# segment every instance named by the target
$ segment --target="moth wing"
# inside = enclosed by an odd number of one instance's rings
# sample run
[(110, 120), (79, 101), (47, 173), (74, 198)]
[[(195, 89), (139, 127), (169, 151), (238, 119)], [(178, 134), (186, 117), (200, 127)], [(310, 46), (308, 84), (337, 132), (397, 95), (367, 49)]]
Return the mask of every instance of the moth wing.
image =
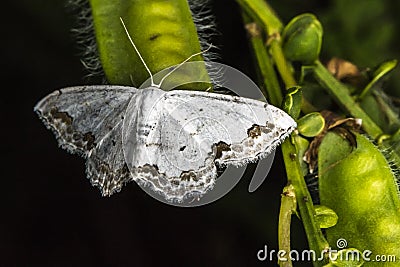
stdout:
[[(181, 200), (190, 195), (200, 196), (213, 187), (217, 174), (215, 164), (224, 165), (230, 164), (240, 166), (264, 157), (274, 150), (278, 144), (292, 132), (296, 124), (286, 113), (264, 102), (240, 97), (203, 92), (175, 90), (161, 94), (148, 108), (144, 107), (141, 114), (142, 134), (138, 134), (140, 129), (132, 131), (132, 127), (124, 128), (124, 139), (126, 143), (140, 142), (144, 144), (134, 153), (128, 153), (127, 162), (136, 182), (150, 183), (154, 190), (160, 192), (168, 199), (176, 199)], [(127, 126), (136, 123), (139, 119), (128, 119)]]
[(119, 192), (124, 184), (132, 179), (130, 172), (125, 162), (122, 145), (122, 121), (119, 121), (108, 134), (103, 137), (96, 145), (96, 147), (89, 151), (87, 158), (86, 167), (87, 175), (93, 186), (96, 186), (100, 189), (103, 196), (109, 196), (116, 192)]
[(257, 160), (265, 157), (270, 153), (295, 129), (296, 125), (295, 121), (287, 114), (278, 108), (261, 101), (241, 97), (204, 92), (184, 91), (169, 91), (168, 97), (164, 106), (170, 116), (174, 117), (178, 124), (182, 126), (187, 126), (191, 124), (187, 121), (194, 121), (198, 118), (203, 118), (200, 122), (191, 127), (181, 127), (181, 132), (189, 132), (192, 137), (197, 137), (188, 140), (193, 140), (198, 139), (203, 143), (200, 147), (214, 148), (215, 158), (216, 163), (223, 166), (229, 164), (240, 166)]
[(101, 85), (103, 86), (80, 86), (61, 89), (50, 94), (44, 98), (36, 105), (34, 109), (46, 126), (55, 134), (60, 146), (71, 153), (78, 154), (87, 159), (87, 175), (93, 185), (98, 186), (101, 190), (103, 195), (109, 195), (119, 190), (125, 180), (129, 180), (129, 171), (126, 166), (124, 159), (122, 148), (121, 128), (124, 114), (127, 106), (132, 95), (136, 93), (137, 89), (130, 87)]

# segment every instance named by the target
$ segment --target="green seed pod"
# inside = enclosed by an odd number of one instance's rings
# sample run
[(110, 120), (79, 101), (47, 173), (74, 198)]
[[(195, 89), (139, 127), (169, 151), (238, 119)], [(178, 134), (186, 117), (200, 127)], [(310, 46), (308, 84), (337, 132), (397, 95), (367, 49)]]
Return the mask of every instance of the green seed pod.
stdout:
[[(120, 17), (123, 19), (132, 38), (148, 67), (153, 74), (171, 66), (179, 64), (192, 55), (201, 52), (200, 44), (195, 25), (192, 18), (187, 0), (164, 1), (158, 0), (126, 0), (122, 1), (90, 0), (97, 44), (102, 65), (108, 81), (112, 84), (119, 84), (139, 86), (147, 79), (149, 75), (129, 41), (120, 21)], [(202, 56), (198, 55), (191, 60), (195, 61), (202, 60)], [(205, 66), (203, 71), (207, 73)]]
[(347, 140), (330, 131), (324, 138), (319, 149), (318, 159), (319, 175), (319, 190), (321, 203), (335, 211), (339, 218), (336, 225), (326, 230), (328, 241), (334, 247), (338, 240), (347, 240), (346, 248), (351, 247), (356, 248), (362, 252), (368, 250), (372, 252), (369, 263), (365, 258), (365, 266), (382, 266), (380, 262), (373, 261), (378, 255), (395, 255), (397, 262), (385, 262), (386, 266), (399, 266), (400, 260), (400, 201), (395, 178), (387, 161), (378, 149), (365, 137), (356, 133), (357, 147), (352, 147)]
[(283, 47), (284, 53), (287, 58), (292, 61), (299, 61), (305, 64), (310, 64), (318, 59), (321, 48), (323, 31), (322, 26), (318, 20), (314, 15), (305, 13), (295, 17), (289, 22), (283, 31), (282, 38), (283, 36)]

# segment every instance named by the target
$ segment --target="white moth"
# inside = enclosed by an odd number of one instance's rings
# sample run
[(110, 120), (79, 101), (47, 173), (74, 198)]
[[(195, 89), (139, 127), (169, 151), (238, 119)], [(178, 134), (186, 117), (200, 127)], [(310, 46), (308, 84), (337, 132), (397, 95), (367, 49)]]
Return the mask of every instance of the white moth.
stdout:
[(261, 101), (240, 97), (206, 92), (178, 90), (164, 91), (152, 81), (152, 86), (145, 89), (137, 89), (132, 87), (108, 85), (80, 86), (61, 89), (54, 92), (41, 100), (34, 109), (47, 127), (53, 131), (61, 147), (72, 153), (80, 155), (86, 159), (87, 176), (93, 185), (99, 187), (103, 196), (108, 196), (120, 190), (124, 183), (133, 180), (141, 185), (148, 185), (154, 190), (164, 195), (166, 199), (181, 201), (190, 196), (200, 197), (213, 187), (217, 177), (217, 166), (235, 165), (240, 166), (267, 156), (272, 151), (295, 129), (296, 124), (292, 118), (280, 109)]

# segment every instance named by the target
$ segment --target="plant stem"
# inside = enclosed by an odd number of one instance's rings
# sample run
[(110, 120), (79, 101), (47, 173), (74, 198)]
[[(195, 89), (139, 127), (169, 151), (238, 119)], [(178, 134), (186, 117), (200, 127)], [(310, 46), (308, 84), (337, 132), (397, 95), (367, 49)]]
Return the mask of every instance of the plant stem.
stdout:
[(283, 53), (283, 51), (280, 42), (280, 35), (272, 35), (269, 44), (270, 50), (271, 48), (270, 52), (279, 72), (287, 88), (289, 88), (297, 85), (296, 81), (293, 76), (292, 73), (290, 66)]
[[(266, 1), (262, 0), (237, 0), (237, 1), (244, 11), (248, 14), (255, 20), (260, 22), (265, 28), (268, 35), (270, 39), (268, 44), (272, 50), (271, 53), (275, 62), (280, 73), (288, 73), (289, 65), (284, 56), (280, 44), (280, 34), (283, 28), (283, 25), (279, 18), (276, 15), (273, 9), (268, 5)], [(295, 81), (291, 75), (285, 76), (281, 78), (284, 79), (286, 85), (290, 87), (297, 85)]]
[[(291, 142), (291, 138), (287, 138), (283, 143), (281, 147), (285, 165), (289, 184), (292, 184), (295, 189), (296, 199), (304, 228), (306, 233), (310, 249), (319, 252), (323, 251), (329, 248), (329, 245), (322, 233), (318, 224), (315, 219), (315, 212), (311, 197), (301, 171), (299, 163), (296, 156), (298, 153), (295, 146)], [(319, 266), (322, 262), (313, 261), (314, 266)]]
[[(251, 23), (246, 23), (246, 29), (250, 37), (251, 46), (254, 53), (262, 79), (264, 86), (262, 86), (264, 95), (268, 98), (268, 100), (271, 104), (279, 106), (282, 102), (283, 97), (280, 88), (278, 79), (274, 71), (272, 62), (266, 51), (259, 26), (255, 22)], [(247, 22), (249, 21), (249, 17), (245, 14), (243, 14), (244, 21)]]
[[(283, 143), (281, 147), (284, 158), (288, 179), (288, 183), (293, 185), (296, 194), (296, 198), (299, 208), (300, 213), (309, 243), (310, 249), (317, 251), (321, 251), (328, 248), (329, 246), (315, 220), (315, 213), (312, 201), (302, 174), (299, 162), (296, 159), (297, 151), (295, 146), (291, 142), (289, 137)], [(296, 82), (291, 71), (288, 63), (283, 53), (279, 39), (281, 27), (277, 28), (276, 21), (280, 21), (269, 6), (263, 9), (258, 8), (254, 10), (254, 5), (249, 5), (253, 2), (259, 1), (241, 0), (237, 0), (242, 7), (253, 19), (264, 18), (262, 21), (271, 39), (269, 43), (271, 50), (270, 52), (274, 60), (280, 75), (287, 88), (296, 86)], [(263, 70), (264, 79), (277, 76), (274, 69), (267, 68)], [(279, 85), (274, 85), (270, 90), (280, 91)], [(314, 262), (315, 265), (319, 263)]]
[(387, 102), (381, 93), (382, 92), (376, 91), (377, 92), (373, 92), (374, 98), (375, 96), (376, 102), (380, 105), (381, 109), (381, 112), (385, 115), (388, 120), (389, 126), (391, 127), (395, 126), (397, 130), (398, 129), (400, 125), (400, 120), (399, 116), (397, 112), (393, 110), (392, 106)]
[(291, 249), (290, 244), (290, 233), (291, 219), (292, 215), (296, 210), (296, 198), (293, 185), (287, 185), (283, 190), (281, 198), (281, 203), (279, 219), (278, 232), (278, 236), (279, 250), (286, 251), (285, 257), (286, 261), (279, 261), (279, 265), (282, 267), (292, 267), (292, 263), (290, 258), (289, 253)]
[(267, 30), (268, 35), (272, 35), (278, 33), (280, 33), (283, 28), (283, 25), (279, 18), (276, 16), (272, 8), (268, 5), (266, 1), (262, 0), (237, 0), (238, 3), (245, 12), (251, 17), (255, 20), (261, 23), (261, 25), (265, 26)]
[[(271, 36), (267, 42), (270, 49), (270, 53), (276, 66), (279, 73), (287, 89), (298, 85), (294, 77), (292, 72), (291, 65), (286, 59), (282, 49), (280, 38), (280, 34), (278, 33)], [(316, 111), (312, 104), (308, 102), (305, 98), (302, 98), (301, 110), (305, 113), (310, 113), (308, 112)]]
[[(319, 82), (337, 102), (339, 104), (349, 113), (354, 117), (362, 119), (362, 127), (368, 135), (370, 135), (373, 139), (377, 140), (384, 134), (382, 130), (364, 111), (355, 101), (348, 92), (347, 88), (343, 85), (335, 78), (331, 74), (322, 64), (320, 61), (316, 61), (313, 70), (315, 77)], [(395, 150), (390, 155), (390, 159), (397, 165), (395, 166), (400, 166), (400, 157), (399, 152)], [(392, 150), (391, 146), (387, 144), (381, 144), (382, 148), (386, 150)]]
[(319, 82), (337, 102), (339, 104), (348, 112), (354, 117), (362, 119), (362, 127), (372, 138), (377, 139), (383, 132), (355, 101), (351, 96), (348, 91), (346, 87), (341, 84), (337, 79), (333, 77), (329, 71), (325, 68), (318, 59), (315, 63), (313, 70), (315, 77)]

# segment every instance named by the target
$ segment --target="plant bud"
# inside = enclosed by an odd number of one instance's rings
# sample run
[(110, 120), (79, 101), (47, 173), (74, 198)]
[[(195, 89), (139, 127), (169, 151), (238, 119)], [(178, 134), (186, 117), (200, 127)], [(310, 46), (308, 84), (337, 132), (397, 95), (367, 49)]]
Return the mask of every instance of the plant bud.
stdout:
[(283, 39), (283, 50), (285, 55), (289, 60), (294, 61), (299, 61), (305, 64), (311, 64), (318, 59), (321, 48), (323, 32), (322, 26), (318, 20), (314, 15), (306, 13), (301, 15), (297, 16), (290, 21), (285, 28), (282, 35)]

